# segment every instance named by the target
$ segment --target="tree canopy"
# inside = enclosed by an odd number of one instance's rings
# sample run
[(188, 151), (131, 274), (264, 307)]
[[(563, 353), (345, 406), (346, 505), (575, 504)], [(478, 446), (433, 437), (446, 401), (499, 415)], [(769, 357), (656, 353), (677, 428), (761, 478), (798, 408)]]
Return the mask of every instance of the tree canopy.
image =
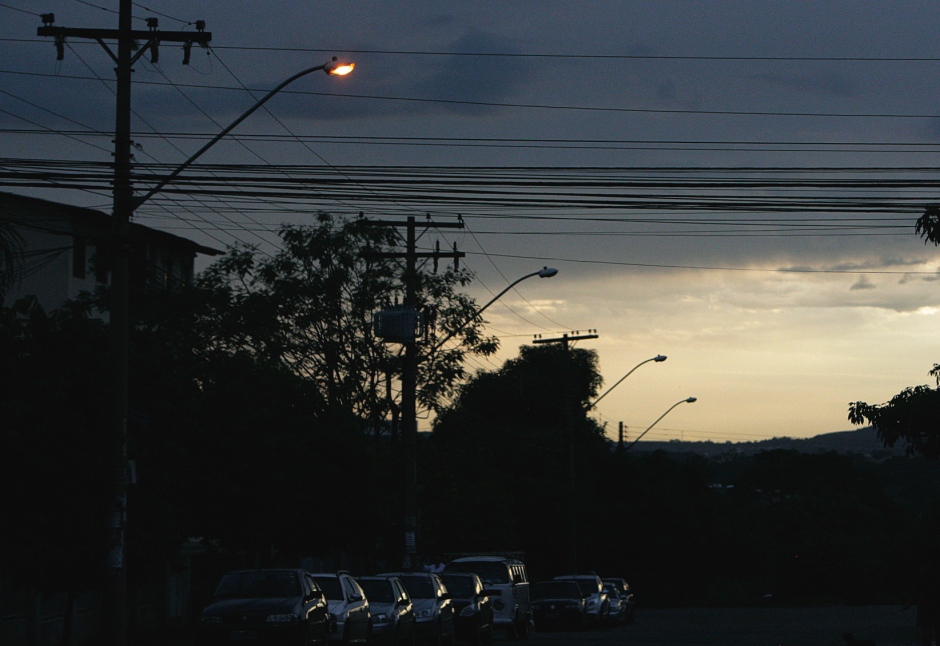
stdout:
[[(903, 441), (909, 454), (917, 453), (932, 458), (940, 458), (940, 389), (924, 385), (905, 388), (885, 404), (873, 405), (861, 401), (850, 404), (848, 419), (855, 425), (870, 424), (875, 428), (879, 437), (887, 446), (892, 447), (899, 441)], [(930, 372), (940, 387), (940, 364), (936, 364)]]
[[(207, 294), (197, 322), (203, 348), (210, 352), (226, 353), (249, 352), (260, 360), (280, 363), (315, 386), (329, 406), (350, 412), (368, 424), (384, 419), (394, 404), (388, 385), (388, 374), (395, 376), (400, 372), (397, 359), (401, 346), (387, 344), (373, 334), (373, 312), (403, 301), (402, 269), (394, 260), (375, 258), (368, 251), (399, 244), (395, 231), (366, 225), (360, 220), (339, 220), (320, 212), (316, 226), (285, 226), (281, 231), (282, 247), (273, 257), (247, 247), (235, 248), (200, 275), (196, 286)], [(468, 271), (449, 269), (438, 274), (420, 270), (416, 278), (417, 306), (428, 321), (430, 344), (436, 335), (455, 331), (456, 343), (419, 367), (420, 402), (429, 409), (439, 407), (466, 375), (462, 360), (465, 354), (490, 355), (499, 347), (495, 338), (483, 336), (478, 318), (460, 327), (475, 312), (473, 299), (457, 291), (473, 278)]]
[[(885, 404), (875, 405), (860, 401), (849, 404), (848, 420), (856, 425), (869, 424), (875, 428), (879, 437), (888, 447), (892, 447), (899, 441), (903, 441), (908, 454), (919, 454), (933, 458), (940, 458), (940, 364), (936, 364), (928, 373), (935, 378), (938, 388), (922, 385), (905, 388)], [(928, 242), (940, 245), (940, 206), (930, 204), (916, 223), (915, 232)]]

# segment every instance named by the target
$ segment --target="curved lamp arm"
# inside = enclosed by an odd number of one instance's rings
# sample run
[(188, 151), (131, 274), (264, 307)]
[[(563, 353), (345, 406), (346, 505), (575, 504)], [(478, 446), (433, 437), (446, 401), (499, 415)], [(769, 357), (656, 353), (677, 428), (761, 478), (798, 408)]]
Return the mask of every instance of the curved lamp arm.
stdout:
[(331, 75), (345, 75), (350, 73), (356, 65), (350, 62), (339, 61), (336, 56), (323, 64), (300, 71), (279, 84), (245, 112), (185, 161), (171, 173), (165, 177), (152, 188), (142, 197), (134, 199), (134, 209), (138, 208), (164, 187), (199, 158), (209, 149), (285, 87), (300, 78), (316, 71), (323, 71)]
[(648, 432), (662, 419), (677, 406), (683, 403), (694, 403), (698, 399), (695, 397), (689, 397), (674, 404), (668, 409), (633, 441), (625, 450), (629, 450), (631, 448)]
[(519, 283), (531, 277), (538, 276), (541, 278), (549, 278), (555, 276), (559, 271), (554, 268), (544, 267), (541, 270), (527, 274), (517, 279), (511, 283), (488, 302), (477, 310), (462, 322), (449, 334), (431, 348), (428, 354), (432, 354), (442, 347), (445, 343), (451, 339), (461, 330), (481, 314), (485, 310), (507, 292)]
[(619, 380), (609, 388), (593, 402), (585, 408), (585, 413), (589, 411), (602, 399), (639, 367), (651, 361), (662, 362), (666, 360), (667, 356), (661, 354), (641, 362), (629, 371)]

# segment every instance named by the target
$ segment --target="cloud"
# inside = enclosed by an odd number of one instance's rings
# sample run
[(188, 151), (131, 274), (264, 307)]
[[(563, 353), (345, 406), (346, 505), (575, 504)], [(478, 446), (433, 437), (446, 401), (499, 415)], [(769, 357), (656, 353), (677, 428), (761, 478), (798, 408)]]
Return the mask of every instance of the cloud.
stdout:
[[(434, 98), (443, 101), (465, 101), (468, 96), (481, 103), (496, 103), (506, 101), (515, 95), (531, 75), (531, 63), (524, 59), (514, 59), (508, 62), (504, 58), (452, 55), (441, 60), (427, 76), (412, 85), (406, 92), (411, 95)], [(519, 47), (506, 38), (478, 31), (465, 33), (449, 47), (454, 52), (467, 53), (492, 52), (519, 53)], [(479, 114), (496, 108), (478, 105), (449, 105), (439, 109), (452, 112)]]
[(876, 289), (876, 286), (865, 276), (863, 276), (858, 279), (858, 281), (850, 287), (851, 291), (865, 290), (869, 290)]
[(856, 93), (855, 84), (844, 75), (832, 74), (822, 74), (788, 75), (776, 73), (765, 73), (752, 75), (752, 79), (770, 85), (790, 91), (795, 90), (806, 94), (826, 96), (853, 97)]

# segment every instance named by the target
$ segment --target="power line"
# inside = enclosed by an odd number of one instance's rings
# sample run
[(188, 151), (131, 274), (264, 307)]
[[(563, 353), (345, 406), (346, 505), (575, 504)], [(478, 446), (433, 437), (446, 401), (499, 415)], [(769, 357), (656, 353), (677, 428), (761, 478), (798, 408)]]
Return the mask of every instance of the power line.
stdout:
[[(307, 91), (301, 90), (283, 90), (282, 94), (294, 94), (304, 96), (323, 96), (374, 101), (403, 102), (425, 104), (472, 106), (557, 111), (633, 114), (665, 114), (728, 116), (818, 118), (897, 119), (936, 119), (940, 115), (934, 114), (812, 112), (682, 109), (630, 108), (625, 107), (558, 105), (531, 103), (494, 102), (431, 98)], [(44, 77), (75, 80), (94, 80), (89, 77), (75, 75), (51, 74), (10, 70), (0, 70), (0, 74), (21, 75), (40, 78)], [(219, 85), (175, 84), (181, 87), (235, 91), (245, 91), (245, 88)], [(135, 79), (137, 85), (165, 86), (169, 84), (163, 82)], [(248, 91), (262, 92), (265, 90), (248, 88)]]

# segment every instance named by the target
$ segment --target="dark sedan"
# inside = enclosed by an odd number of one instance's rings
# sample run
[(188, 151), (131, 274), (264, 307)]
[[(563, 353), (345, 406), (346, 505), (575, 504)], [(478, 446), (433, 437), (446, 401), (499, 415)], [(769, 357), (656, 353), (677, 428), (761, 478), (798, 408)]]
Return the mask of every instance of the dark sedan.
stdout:
[(454, 605), (456, 638), (460, 641), (465, 641), (472, 644), (491, 643), (493, 636), (493, 606), (488, 591), (484, 589), (482, 581), (478, 575), (469, 573), (453, 573), (440, 576), (451, 596)]
[(579, 630), (586, 626), (588, 619), (587, 602), (578, 583), (573, 580), (537, 582), (532, 589), (531, 600), (531, 607), (536, 630), (541, 631), (548, 630), (554, 627), (563, 627)]
[(213, 595), (213, 602), (202, 611), (199, 621), (198, 637), (201, 644), (226, 644), (234, 642), (260, 644), (288, 644), (292, 646), (327, 643), (330, 627), (327, 600), (313, 579), (304, 570), (286, 569), (260, 569), (232, 572), (223, 576)]

